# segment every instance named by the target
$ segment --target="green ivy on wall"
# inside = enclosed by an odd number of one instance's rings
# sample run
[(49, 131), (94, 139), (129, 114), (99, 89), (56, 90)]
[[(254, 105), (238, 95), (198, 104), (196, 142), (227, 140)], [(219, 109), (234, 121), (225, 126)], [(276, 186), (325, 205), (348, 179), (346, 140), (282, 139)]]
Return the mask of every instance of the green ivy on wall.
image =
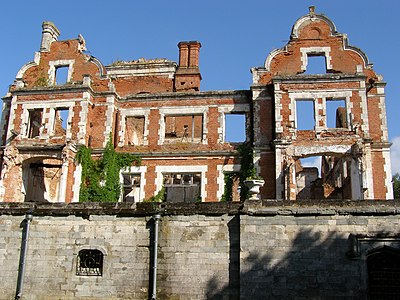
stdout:
[(243, 182), (248, 179), (262, 179), (257, 173), (256, 169), (254, 165), (254, 157), (253, 148), (250, 142), (245, 142), (238, 147), (237, 151), (241, 158), (241, 167), (239, 172), (228, 172), (224, 173), (224, 193), (221, 198), (221, 201), (232, 201), (232, 191), (234, 178), (239, 177), (240, 183), (240, 197), (242, 201), (248, 197), (248, 189)]
[(83, 145), (79, 150), (76, 157), (77, 162), (81, 164), (82, 168), (82, 176), (79, 199), (80, 202), (117, 202), (120, 196), (121, 191), (120, 176), (121, 169), (131, 166), (134, 163), (139, 166), (142, 160), (137, 156), (130, 154), (116, 152), (110, 140), (106, 146), (103, 154), (101, 158), (96, 160), (93, 159), (91, 149)]

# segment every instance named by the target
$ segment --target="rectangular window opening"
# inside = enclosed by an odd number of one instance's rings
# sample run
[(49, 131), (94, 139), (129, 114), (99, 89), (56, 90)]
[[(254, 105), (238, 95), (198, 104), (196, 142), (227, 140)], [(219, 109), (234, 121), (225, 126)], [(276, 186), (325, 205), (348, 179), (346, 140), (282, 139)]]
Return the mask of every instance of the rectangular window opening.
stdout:
[(310, 74), (308, 75), (315, 74), (325, 74), (327, 73), (326, 64), (326, 60), (325, 55), (308, 55), (308, 62), (306, 68), (306, 72), (305, 70), (304, 74)]
[(246, 115), (244, 114), (225, 114), (225, 142), (242, 142), (246, 141)]
[(54, 134), (57, 136), (62, 136), (66, 134), (67, 127), (68, 121), (69, 108), (57, 108), (55, 111), (54, 130)]
[(314, 130), (315, 128), (315, 123), (314, 104), (314, 100), (312, 99), (298, 99), (300, 100), (296, 100), (296, 129), (299, 130)]
[(348, 128), (347, 119), (347, 114), (345, 100), (343, 99), (327, 99), (326, 102), (326, 120), (327, 128)]
[(203, 134), (203, 115), (176, 115), (174, 116), (166, 116), (164, 120), (165, 122), (165, 143), (174, 143), (178, 142), (187, 143), (201, 143)]
[(68, 78), (69, 66), (57, 66), (55, 70), (55, 81), (56, 85), (63, 85), (67, 83), (68, 82)]
[(195, 202), (201, 199), (201, 173), (163, 173), (163, 179), (165, 190), (166, 202)]
[(29, 111), (29, 121), (28, 136), (29, 138), (33, 138), (39, 136), (40, 132), (41, 125), (42, 121), (42, 109), (34, 109)]
[(126, 117), (125, 121), (126, 126), (125, 127), (125, 145), (143, 145), (144, 143), (144, 137), (145, 121), (145, 117), (141, 116), (137, 116), (133, 117)]
[(321, 177), (321, 164), (322, 156), (311, 156), (313, 157), (303, 158), (299, 159), (299, 162), (296, 166), (296, 188), (297, 190), (296, 199), (316, 199), (316, 195), (322, 194), (321, 180), (317, 180)]
[(122, 183), (123, 191), (123, 202), (138, 202), (140, 199), (140, 192), (141, 174), (139, 173), (131, 173), (127, 174), (122, 174), (123, 178), (123, 185)]

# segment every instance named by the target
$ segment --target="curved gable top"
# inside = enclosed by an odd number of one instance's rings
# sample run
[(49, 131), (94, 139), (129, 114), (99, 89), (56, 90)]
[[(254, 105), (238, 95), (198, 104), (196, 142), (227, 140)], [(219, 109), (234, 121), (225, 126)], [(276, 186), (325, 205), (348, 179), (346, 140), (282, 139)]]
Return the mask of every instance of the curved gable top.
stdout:
[(307, 23), (311, 22), (320, 21), (324, 22), (330, 28), (330, 37), (338, 37), (342, 38), (343, 42), (343, 49), (345, 50), (352, 51), (359, 55), (362, 59), (364, 63), (364, 68), (372, 68), (373, 64), (369, 62), (367, 55), (360, 49), (356, 47), (349, 45), (347, 35), (337, 32), (335, 24), (329, 18), (322, 14), (315, 14), (314, 8), (312, 5), (309, 9), (309, 13), (299, 18), (295, 23), (292, 28), (290, 39), (289, 43), (282, 48), (273, 50), (268, 56), (265, 61), (264, 67), (268, 71), (270, 71), (271, 62), (276, 55), (283, 53), (287, 51), (287, 45), (294, 42), (296, 40), (301, 38), (301, 31)]

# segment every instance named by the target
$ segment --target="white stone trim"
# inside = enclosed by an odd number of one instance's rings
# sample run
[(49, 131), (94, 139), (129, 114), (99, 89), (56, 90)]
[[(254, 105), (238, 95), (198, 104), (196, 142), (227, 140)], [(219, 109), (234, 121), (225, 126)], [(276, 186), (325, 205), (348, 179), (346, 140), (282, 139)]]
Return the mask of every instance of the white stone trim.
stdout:
[(146, 109), (138, 108), (130, 108), (128, 109), (121, 109), (120, 112), (121, 121), (120, 128), (119, 133), (118, 131), (119, 141), (118, 146), (121, 147), (125, 145), (125, 140), (126, 118), (128, 117), (145, 117), (144, 128), (143, 145), (148, 145), (148, 139), (149, 131), (148, 126), (149, 120), (150, 108), (144, 108)]
[(44, 109), (48, 107), (48, 103), (39, 102), (41, 103), (27, 103), (22, 105), (21, 121), (20, 128), (20, 135), (23, 137), (28, 137), (29, 123), (29, 111), (32, 110), (38, 109), (42, 109), (42, 116), (41, 125), (39, 131), (39, 136), (43, 137), (43, 130), (45, 125), (44, 121), (46, 113)]
[(239, 172), (241, 168), (241, 165), (235, 164), (232, 164), (228, 165), (217, 165), (217, 173), (218, 171), (217, 184), (218, 188), (217, 193), (217, 198), (220, 202), (222, 196), (224, 192), (224, 172)]
[[(55, 113), (57, 109), (63, 108), (68, 109), (68, 119), (66, 120), (67, 124), (66, 131), (66, 136), (67, 140), (72, 138), (71, 126), (72, 120), (73, 108), (75, 104), (73, 101), (63, 102), (57, 101), (59, 102), (55, 102), (49, 103), (46, 107), (46, 108), (50, 108), (50, 110), (47, 114), (44, 110), (43, 115), (43, 119), (48, 119), (48, 123), (44, 125), (46, 126), (47, 132), (46, 137), (54, 135), (54, 131)], [(46, 103), (48, 103), (47, 100)]]
[[(225, 115), (228, 114), (237, 114), (241, 113), (245, 115), (245, 133), (249, 132), (248, 131), (249, 123), (249, 118), (250, 106), (247, 104), (240, 104), (238, 105), (227, 105), (219, 106), (218, 109), (219, 115), (218, 119), (220, 126), (218, 129), (218, 142), (225, 142), (226, 132)], [(247, 133), (245, 139), (246, 140), (248, 140)]]
[(166, 66), (162, 67), (158, 66), (151, 66), (147, 65), (146, 68), (141, 67), (131, 68), (130, 69), (128, 65), (124, 70), (124, 68), (120, 68), (107, 66), (106, 68), (108, 76), (117, 77), (145, 76), (164, 76), (173, 79), (176, 71), (176, 66)]
[(74, 180), (72, 188), (73, 194), (72, 202), (79, 202), (79, 196), (81, 183), (82, 177), (82, 168), (81, 164), (76, 164), (76, 167), (74, 173), (74, 177), (73, 175)]
[(389, 148), (387, 149), (383, 149), (382, 151), (382, 155), (385, 162), (384, 164), (385, 178), (385, 185), (387, 190), (386, 193), (386, 199), (394, 199), (393, 187), (392, 182), (391, 160), (390, 154), (390, 150)]
[[(326, 119), (326, 99), (344, 99), (346, 107), (346, 114), (348, 129), (350, 129), (351, 123), (349, 119), (349, 114), (351, 111), (351, 101), (352, 91), (343, 91), (321, 90), (317, 91), (291, 92), (289, 92), (289, 97), (291, 101), (291, 107), (294, 107), (295, 109), (291, 111), (290, 115), (289, 120), (294, 121), (294, 128), (298, 129), (297, 128), (297, 124), (296, 103), (297, 100), (303, 100), (309, 99), (314, 101), (314, 108), (315, 130), (320, 131), (324, 129), (328, 129)], [(322, 99), (322, 108), (318, 103), (317, 99)], [(318, 112), (321, 108), (323, 111), (323, 115), (318, 115)], [(319, 126), (319, 122), (322, 119), (324, 126)]]
[(275, 92), (274, 91), (275, 105), (275, 129), (276, 133), (281, 133), (283, 132), (282, 121), (283, 119), (281, 114), (282, 106), (282, 93), (284, 93), (280, 90), (280, 86), (279, 83), (275, 83), (277, 84), (274, 84), (274, 88)]
[(381, 137), (382, 141), (388, 141), (388, 135), (387, 118), (386, 111), (385, 96), (380, 96), (382, 97), (379, 97), (380, 102), (379, 103), (380, 114), (379, 115), (381, 122), (381, 124), (380, 128), (382, 132), (382, 136)]
[(360, 103), (361, 113), (361, 119), (362, 123), (361, 125), (361, 129), (368, 137), (369, 135), (369, 121), (368, 112), (367, 99), (367, 95), (365, 89), (365, 88), (359, 91), (359, 95), (361, 99)]
[(49, 64), (48, 76), (50, 85), (55, 85), (56, 83), (56, 69), (59, 67), (68, 66), (68, 71), (67, 82), (70, 82), (72, 79), (72, 75), (74, 70), (74, 66), (75, 60), (57, 60), (53, 61), (50, 61)]
[(40, 61), (41, 52), (35, 52), (34, 56), (34, 60), (28, 63), (27, 63), (23, 66), (21, 68), (18, 72), (16, 76), (16, 79), (22, 79), (26, 71), (30, 68), (38, 65)]
[(160, 191), (163, 185), (163, 173), (201, 173), (201, 191), (202, 201), (204, 202), (207, 196), (206, 188), (207, 184), (206, 173), (208, 170), (208, 165), (169, 165), (167, 166), (156, 166), (155, 170), (156, 174), (156, 195)]
[[(131, 166), (120, 170), (120, 180), (122, 190), (123, 188), (123, 174), (135, 174), (140, 173), (140, 199), (136, 202), (141, 202), (145, 199), (146, 199), (145, 191), (144, 187), (146, 186), (146, 179), (145, 175), (147, 171), (147, 166)], [(119, 202), (123, 202), (123, 193), (121, 190), (121, 196), (120, 194)]]
[(351, 153), (351, 151), (352, 145), (338, 144), (334, 144), (336, 145), (321, 145), (301, 146), (291, 147), (291, 148), (287, 150), (287, 154), (291, 156), (300, 157), (304, 157), (311, 154), (316, 155), (323, 155), (327, 153), (336, 154), (340, 154)]
[(330, 47), (302, 47), (300, 48), (301, 56), (301, 62), (302, 62), (301, 66), (301, 70), (306, 71), (308, 63), (308, 55), (310, 54), (319, 55), (324, 54), (325, 58), (326, 68), (326, 70), (331, 70), (332, 66), (331, 62), (332, 58), (330, 55), (331, 49)]
[(105, 123), (104, 124), (105, 128), (104, 133), (104, 139), (103, 146), (104, 148), (110, 139), (110, 135), (112, 131), (114, 119), (114, 113), (115, 109), (114, 102), (114, 97), (112, 96), (110, 96), (106, 98), (106, 104), (107, 106)]
[(159, 126), (160, 124), (158, 135), (159, 133), (158, 145), (163, 145), (165, 138), (165, 122), (164, 118), (167, 116), (175, 116), (194, 115), (198, 115), (203, 114), (203, 129), (202, 144), (207, 144), (207, 135), (208, 131), (207, 124), (206, 119), (207, 121), (208, 107), (206, 106), (186, 106), (184, 107), (163, 107), (159, 109), (160, 118), (159, 121)]
[[(87, 124), (89, 105), (90, 93), (88, 92), (84, 92), (83, 95), (83, 99), (80, 103), (81, 107), (81, 111), (79, 113), (79, 117), (78, 128), (79, 128), (77, 136), (77, 140), (78, 144), (82, 144), (84, 145), (86, 144)], [(73, 113), (71, 113), (71, 118), (73, 117)]]

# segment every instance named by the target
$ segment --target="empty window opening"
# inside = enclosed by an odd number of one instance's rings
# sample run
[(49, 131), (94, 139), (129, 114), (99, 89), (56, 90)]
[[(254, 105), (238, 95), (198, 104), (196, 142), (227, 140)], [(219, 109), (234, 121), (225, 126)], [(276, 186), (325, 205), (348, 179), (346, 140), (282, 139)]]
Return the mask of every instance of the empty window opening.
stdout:
[(134, 173), (130, 174), (122, 174), (123, 180), (123, 185), (122, 183), (123, 191), (123, 202), (138, 202), (140, 199), (140, 189), (141, 175), (138, 173)]
[(85, 249), (79, 251), (77, 259), (76, 275), (83, 276), (102, 276), (103, 268), (103, 254), (101, 251), (93, 249)]
[(165, 143), (174, 143), (178, 142), (189, 143), (200, 143), (202, 139), (203, 131), (203, 115), (185, 115), (181, 116), (165, 116)]
[(25, 192), (25, 202), (57, 202), (58, 200), (60, 178), (61, 176), (61, 161), (54, 159), (44, 159), (44, 160), (25, 163), (23, 169), (23, 180)]
[(383, 248), (369, 255), (367, 259), (368, 281), (368, 291), (369, 295), (368, 299), (400, 299), (400, 256), (399, 249), (392, 248), (385, 245)]
[(55, 81), (56, 85), (63, 85), (67, 83), (68, 82), (68, 78), (69, 66), (57, 66), (55, 70)]
[(195, 202), (201, 199), (201, 173), (163, 173), (163, 180), (164, 184), (166, 201), (169, 202)]
[(299, 99), (301, 100), (296, 100), (296, 126), (297, 130), (314, 130), (315, 126), (314, 100), (310, 99)]
[(41, 125), (42, 121), (42, 109), (35, 109), (29, 111), (29, 121), (28, 136), (29, 138), (33, 138), (39, 136), (40, 132)]
[(225, 114), (225, 142), (242, 142), (246, 141), (246, 118), (245, 114)]
[(126, 124), (125, 129), (125, 145), (143, 145), (144, 141), (145, 118), (140, 116), (138, 117), (127, 117), (125, 120)]
[(325, 74), (327, 73), (326, 64), (326, 59), (324, 55), (308, 55), (308, 62), (306, 68), (306, 72), (305, 70), (304, 74)]
[(297, 190), (296, 195), (296, 199), (351, 199), (352, 195), (352, 189), (358, 187), (353, 187), (353, 184), (349, 169), (351, 166), (355, 166), (350, 157), (343, 155), (334, 156), (330, 155), (317, 155), (309, 157), (297, 159), (294, 168), (295, 178), (292, 179), (296, 181), (295, 185)]
[(296, 175), (296, 184), (297, 192), (296, 199), (314, 199), (313, 195), (314, 191), (314, 186), (320, 177), (321, 161), (321, 156), (314, 156), (306, 158), (299, 159), (296, 163), (295, 167)]
[(327, 128), (346, 128), (348, 127), (347, 120), (347, 113), (345, 104), (345, 100), (341, 99), (327, 99), (326, 102), (326, 120)]
[(57, 108), (55, 111), (54, 130), (54, 134), (57, 136), (64, 136), (66, 133), (68, 121), (69, 108)]

